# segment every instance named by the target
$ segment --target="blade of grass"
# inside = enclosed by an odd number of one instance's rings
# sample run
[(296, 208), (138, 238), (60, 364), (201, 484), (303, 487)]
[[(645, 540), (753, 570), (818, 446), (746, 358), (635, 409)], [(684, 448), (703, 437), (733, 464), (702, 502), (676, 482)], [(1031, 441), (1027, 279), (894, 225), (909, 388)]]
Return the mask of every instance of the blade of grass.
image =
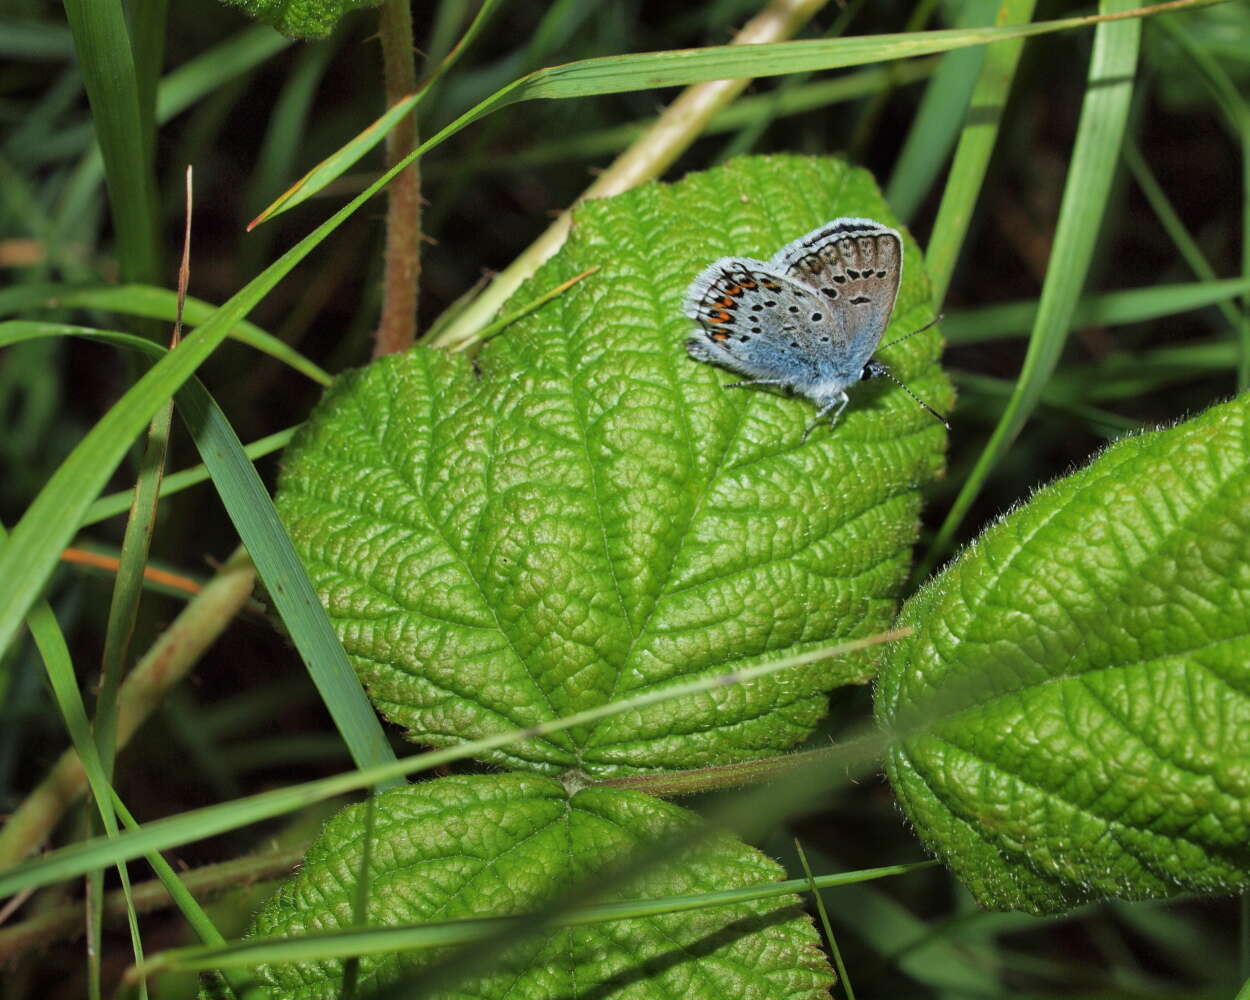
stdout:
[[(1210, 306), (1218, 306), (1238, 296), (1250, 293), (1250, 279), (1238, 278), (1149, 287), (1081, 297), (1071, 318), (1073, 328), (1126, 325), (1184, 313)], [(942, 325), (942, 333), (950, 344), (972, 344), (1021, 335), (1030, 331), (1037, 317), (1038, 301), (1030, 300), (946, 313)]]
[[(178, 390), (175, 401), (230, 516), (351, 755), (360, 767), (395, 760), (386, 736), (333, 629), (254, 466), (246, 458), (230, 424), (199, 381), (191, 378)], [(154, 344), (125, 334), (56, 325), (16, 321), (0, 325), (0, 344), (24, 337), (78, 335), (143, 352), (149, 357), (161, 357), (155, 368), (177, 355), (189, 341), (168, 352)]]
[[(134, 491), (126, 490), (100, 497), (90, 505), (82, 521), (83, 527), (98, 523), (123, 512), (129, 508)], [(160, 485), (160, 497), (164, 498), (211, 479), (206, 466), (200, 464), (165, 476)], [(297, 425), (261, 438), (243, 447), (243, 454), (252, 461), (285, 448), (298, 429)]]
[[(1140, 17), (1177, 9), (1206, 6), (1223, 0), (1171, 0), (1121, 13), (1059, 19), (1022, 27), (995, 27), (753, 44), (739, 44), (595, 58), (542, 69), (509, 83), (437, 133), (439, 141), (486, 115), (518, 102), (539, 99), (564, 99), (688, 85), (732, 78), (754, 78), (831, 69), (930, 55), (954, 49), (1093, 25), (1109, 20)], [(316, 167), (264, 211), (253, 226), (291, 208), (320, 191), (371, 149), (409, 108), (406, 104), (393, 107), (351, 142)]]
[[(74, 286), (33, 283), (0, 290), (0, 315), (14, 314), (25, 310), (78, 308), (93, 309), (172, 322), (176, 317), (177, 295), (173, 290), (143, 284)], [(333, 377), (278, 338), (249, 322), (241, 319), (227, 335), (272, 357), (322, 385), (329, 385)], [(207, 321), (218, 307), (188, 295), (184, 309), (184, 318), (188, 325), (197, 326)]]
[[(463, 919), (418, 925), (306, 934), (285, 938), (257, 938), (232, 943), (225, 948), (195, 946), (168, 950), (149, 959), (148, 972), (180, 970), (191, 971), (215, 967), (215, 963), (237, 968), (265, 963), (313, 961), (443, 947), (482, 940), (497, 935), (503, 928), (523, 926), (533, 918), (529, 915)], [(620, 920), (644, 918), (782, 896), (806, 890), (814, 883), (818, 888), (833, 888), (893, 877), (932, 867), (936, 862), (922, 861), (770, 883), (716, 892), (625, 901), (581, 907), (550, 919), (548, 927), (581, 927)]]
[[(1239, 148), (1242, 173), (1240, 242), (1242, 251), (1241, 270), (1243, 276), (1250, 277), (1250, 106), (1217, 60), (1210, 56), (1181, 23), (1173, 18), (1163, 18), (1158, 26), (1192, 61), (1220, 107), (1230, 132)], [(1237, 384), (1240, 391), (1250, 386), (1250, 296), (1243, 297), (1241, 313), (1235, 326), (1241, 347), (1237, 370)]]
[[(44, 600), (38, 600), (30, 607), (26, 621), (43, 662), (52, 692), (72, 743), (78, 751), (106, 834), (104, 842), (111, 842), (118, 833), (110, 783), (98, 754), (66, 641), (51, 609)], [(123, 891), (127, 901), (127, 913), (133, 952), (137, 961), (142, 962), (143, 952), (126, 864), (123, 860), (116, 863)], [(97, 934), (94, 948), (88, 952), (88, 990), (99, 991), (99, 938)], [(77, 874), (87, 875), (100, 870), (92, 865)], [(0, 525), (0, 544), (6, 539), (7, 531)], [(93, 909), (88, 909), (88, 930), (92, 927)], [(141, 994), (146, 998), (146, 988), (141, 982)]]
[(819, 889), (801, 842), (795, 837), (794, 845), (800, 859), (809, 891), (814, 899), (826, 940), (835, 963), (838, 979), (848, 1000), (855, 1000), (855, 994), (850, 980)]
[[(933, 184), (957, 138), (985, 56), (983, 48), (955, 50), (942, 56), (926, 88), (887, 185), (885, 198), (901, 221), (909, 222)], [(975, 0), (960, 6), (957, 27), (969, 27), (993, 24), (998, 0)]]
[[(935, 309), (940, 310), (971, 222), (991, 156), (995, 146), (1023, 46), (1023, 38), (1016, 38), (991, 46), (985, 55), (978, 79), (974, 87), (968, 111), (925, 255), (925, 266), (930, 278)], [(1032, 17), (1036, 0), (1001, 0), (996, 21), (999, 25), (1026, 25)]]
[[(1132, 98), (1141, 28), (1139, 19), (1100, 24), (1096, 30), (1087, 86), (1049, 264), (1025, 361), (1010, 402), (947, 515), (916, 577), (923, 578), (936, 562), (946, 552), (974, 499), (1033, 411), (1059, 359), (1091, 261), (1120, 149)], [(1101, 9), (1112, 13), (1126, 10), (1129, 0), (1104, 0)]]
[(79, 876), (94, 866), (137, 857), (149, 851), (172, 848), (300, 809), (310, 804), (375, 785), (400, 776), (421, 773), (453, 761), (478, 757), (494, 748), (583, 725), (662, 702), (698, 694), (736, 683), (744, 683), (796, 666), (851, 653), (910, 634), (903, 630), (857, 639), (713, 677), (658, 689), (521, 730), (512, 730), (444, 749), (421, 753), (399, 760), (300, 784), (288, 786), (150, 822), (139, 831), (124, 833), (112, 840), (95, 839), (73, 844), (0, 871), (0, 897)]
[(121, 273), (124, 281), (155, 282), (159, 275), (159, 258), (155, 217), (155, 184), (152, 171), (153, 149), (147, 139), (153, 132), (143, 121), (138, 81), (123, 6), (117, 2), (91, 3), (86, 0), (65, 0), (64, 5), (92, 112), (95, 133), (103, 160)]
[[(771, 93), (743, 96), (719, 112), (709, 121), (702, 134), (706, 136), (745, 129), (765, 114), (777, 119), (862, 98), (875, 92), (888, 81), (888, 67), (873, 67), (827, 80), (817, 80)], [(454, 163), (433, 162), (425, 169), (431, 179), (442, 178), (459, 171), (477, 174), (519, 170), (577, 159), (589, 158), (623, 149), (654, 125), (655, 119), (651, 118), (571, 136), (540, 141), (503, 157), (496, 155), (467, 157)], [(937, 64), (935, 57), (925, 57), (897, 65), (897, 84), (906, 85), (930, 76)]]

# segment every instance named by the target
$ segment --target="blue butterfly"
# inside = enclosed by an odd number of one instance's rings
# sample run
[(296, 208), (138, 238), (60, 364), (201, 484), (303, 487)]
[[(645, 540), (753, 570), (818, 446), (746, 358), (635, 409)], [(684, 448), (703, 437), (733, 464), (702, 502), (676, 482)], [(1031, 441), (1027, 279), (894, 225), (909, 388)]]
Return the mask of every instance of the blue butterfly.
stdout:
[[(862, 379), (884, 375), (897, 382), (883, 364), (872, 359), (893, 311), (903, 269), (903, 246), (899, 232), (869, 218), (838, 218), (783, 246), (768, 262), (728, 256), (708, 266), (689, 286), (682, 312), (702, 327), (685, 345), (690, 355), (700, 361), (716, 364), (748, 378), (733, 386), (776, 385), (806, 397), (818, 406), (817, 420), (805, 431), (804, 438), (827, 413), (834, 426), (849, 400), (845, 389)], [(945, 419), (907, 390), (917, 402), (944, 423)]]

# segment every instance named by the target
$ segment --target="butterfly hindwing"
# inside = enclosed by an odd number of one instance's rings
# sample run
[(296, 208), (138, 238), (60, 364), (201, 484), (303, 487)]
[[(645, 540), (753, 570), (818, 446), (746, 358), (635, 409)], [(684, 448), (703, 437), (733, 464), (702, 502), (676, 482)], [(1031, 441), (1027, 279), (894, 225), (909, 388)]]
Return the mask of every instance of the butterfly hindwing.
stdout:
[(687, 344), (687, 349), (696, 359), (713, 362), (750, 378), (801, 390), (818, 375), (820, 330), (811, 322), (814, 315), (822, 323), (828, 311), (812, 290), (783, 275), (773, 272), (765, 262), (744, 258), (722, 258), (703, 271), (689, 287), (683, 312), (703, 327)]

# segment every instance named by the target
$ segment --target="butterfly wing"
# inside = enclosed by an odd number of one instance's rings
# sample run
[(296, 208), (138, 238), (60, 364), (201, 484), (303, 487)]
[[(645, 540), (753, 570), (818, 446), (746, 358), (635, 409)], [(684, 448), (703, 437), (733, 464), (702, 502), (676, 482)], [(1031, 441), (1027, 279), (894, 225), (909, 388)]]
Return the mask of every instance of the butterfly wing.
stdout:
[(698, 360), (715, 363), (755, 380), (785, 386), (808, 396), (820, 370), (818, 348), (821, 332), (815, 325), (824, 321), (829, 310), (812, 290), (774, 271), (765, 262), (744, 258), (721, 258), (702, 272), (689, 286), (682, 310), (702, 327), (687, 343), (688, 352)]
[(857, 379), (879, 343), (892, 313), (902, 274), (903, 250), (900, 233), (873, 220), (860, 218), (838, 218), (787, 244), (769, 261), (769, 268), (811, 289), (829, 308), (835, 349), (829, 356), (836, 376)]

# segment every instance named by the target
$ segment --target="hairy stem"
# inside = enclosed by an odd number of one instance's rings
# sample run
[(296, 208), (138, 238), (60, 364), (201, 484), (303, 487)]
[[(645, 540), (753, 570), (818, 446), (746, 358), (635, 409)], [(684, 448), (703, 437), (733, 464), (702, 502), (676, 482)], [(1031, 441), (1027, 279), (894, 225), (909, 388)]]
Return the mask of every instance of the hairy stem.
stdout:
[[(394, 179), (388, 188), (382, 310), (373, 352), (375, 357), (407, 350), (415, 341), (420, 269), (421, 205), (419, 165), (415, 162)], [(380, 36), (382, 48), (386, 101), (388, 108), (417, 89), (412, 21), (409, 0), (385, 0), (380, 9)], [(416, 116), (409, 114), (387, 136), (387, 165), (393, 165), (417, 147)]]

